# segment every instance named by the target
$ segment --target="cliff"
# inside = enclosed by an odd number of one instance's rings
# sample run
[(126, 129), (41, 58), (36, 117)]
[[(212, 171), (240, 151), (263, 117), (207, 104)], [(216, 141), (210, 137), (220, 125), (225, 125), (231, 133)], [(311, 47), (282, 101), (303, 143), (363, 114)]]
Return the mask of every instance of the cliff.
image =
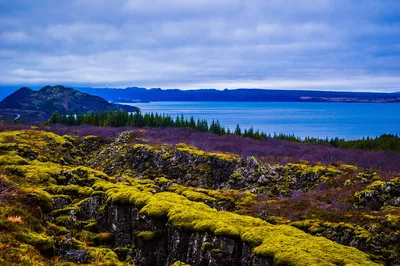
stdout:
[[(41, 130), (0, 132), (0, 230), (2, 234), (0, 241), (0, 265), (71, 265), (80, 264), (103, 265), (212, 265), (376, 265), (382, 263), (393, 266), (400, 261), (395, 252), (399, 250), (398, 217), (395, 211), (389, 209), (398, 207), (399, 180), (383, 181), (376, 173), (360, 170), (353, 166), (312, 166), (302, 162), (296, 165), (269, 165), (254, 157), (241, 158), (230, 154), (208, 153), (186, 145), (168, 146), (151, 146), (138, 143), (137, 132), (125, 132), (113, 141), (106, 141), (94, 136), (82, 138), (57, 135)], [(366, 217), (371, 230), (364, 226), (307, 219), (293, 222), (283, 217), (267, 215), (252, 208), (260, 204), (276, 205), (283, 197), (294, 198), (299, 191), (310, 193), (327, 185), (332, 189), (352, 186), (359, 189), (350, 196), (354, 210), (363, 211), (367, 205), (376, 199), (385, 210)], [(387, 196), (378, 198), (367, 191), (384, 191)]]

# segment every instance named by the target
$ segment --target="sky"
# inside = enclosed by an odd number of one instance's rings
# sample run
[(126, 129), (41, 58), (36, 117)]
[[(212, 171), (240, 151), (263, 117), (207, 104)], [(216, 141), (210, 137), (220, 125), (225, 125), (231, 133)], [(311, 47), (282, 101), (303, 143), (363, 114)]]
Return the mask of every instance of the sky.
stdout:
[(133, 86), (190, 89), (207, 88), (225, 89), (244, 88), (326, 90), (355, 91), (376, 91), (387, 92), (400, 91), (400, 0), (171, 0), (0, 0), (0, 85), (23, 85), (56, 84), (101, 87), (122, 87)]

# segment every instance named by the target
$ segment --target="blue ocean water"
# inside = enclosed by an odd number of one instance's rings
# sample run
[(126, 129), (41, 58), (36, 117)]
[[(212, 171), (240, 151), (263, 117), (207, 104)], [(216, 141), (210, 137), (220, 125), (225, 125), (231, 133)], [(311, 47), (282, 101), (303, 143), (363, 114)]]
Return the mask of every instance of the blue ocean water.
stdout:
[(400, 134), (400, 104), (358, 103), (310, 103), (288, 102), (152, 102), (131, 104), (138, 107), (144, 112), (155, 112), (168, 114), (174, 117), (181, 114), (188, 118), (192, 116), (196, 118), (206, 119), (210, 122), (214, 119), (218, 119), (223, 126), (234, 129), (238, 123), (242, 129), (252, 127), (271, 134), (278, 133), (293, 134), (300, 137), (310, 136), (324, 138), (331, 138), (338, 137), (348, 139), (357, 139), (369, 136), (378, 136), (384, 133)]

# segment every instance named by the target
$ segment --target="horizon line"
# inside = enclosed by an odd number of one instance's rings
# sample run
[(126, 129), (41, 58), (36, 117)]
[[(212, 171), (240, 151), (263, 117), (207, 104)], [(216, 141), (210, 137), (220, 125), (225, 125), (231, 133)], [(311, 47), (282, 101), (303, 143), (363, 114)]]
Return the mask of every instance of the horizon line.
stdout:
[(20, 88), (26, 87), (34, 89), (42, 88), (46, 86), (60, 86), (74, 88), (79, 88), (102, 89), (122, 89), (120, 90), (129, 89), (133, 89), (133, 88), (150, 90), (154, 89), (158, 89), (166, 91), (169, 90), (192, 91), (205, 90), (225, 91), (244, 90), (254, 90), (277, 91), (291, 91), (318, 92), (349, 93), (379, 93), (386, 94), (399, 93), (400, 89), (392, 91), (372, 90), (367, 91), (355, 90), (347, 90), (321, 89), (317, 89), (281, 88), (267, 88), (247, 87), (225, 88), (215, 88), (211, 87), (205, 88), (193, 88), (187, 89), (175, 87), (143, 86), (99, 86), (81, 85), (77, 85), (49, 84), (28, 84), (24, 85), (20, 84), (0, 84), (0, 89), (10, 87), (19, 89)]

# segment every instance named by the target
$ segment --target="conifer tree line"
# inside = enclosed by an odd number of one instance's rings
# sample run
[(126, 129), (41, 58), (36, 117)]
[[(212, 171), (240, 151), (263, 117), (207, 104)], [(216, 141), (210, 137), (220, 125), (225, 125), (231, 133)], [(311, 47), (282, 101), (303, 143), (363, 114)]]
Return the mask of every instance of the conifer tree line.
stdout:
[(337, 138), (328, 139), (309, 137), (303, 139), (292, 134), (278, 134), (274, 133), (273, 135), (251, 128), (242, 130), (238, 124), (232, 133), (231, 129), (223, 127), (218, 120), (213, 120), (210, 125), (205, 119), (201, 120), (199, 119), (195, 120), (194, 117), (186, 118), (182, 115), (173, 118), (169, 115), (156, 113), (142, 113), (139, 111), (131, 113), (121, 110), (103, 111), (67, 115), (54, 112), (49, 121), (50, 124), (80, 125), (89, 125), (107, 127), (121, 127), (125, 126), (140, 127), (167, 127), (190, 128), (203, 132), (209, 132), (221, 135), (233, 134), (258, 140), (271, 138), (300, 143), (325, 144), (339, 148), (353, 148), (371, 151), (383, 150), (400, 152), (400, 137), (396, 134), (384, 134), (378, 137), (373, 138), (369, 137), (357, 140), (348, 140)]
[[(174, 119), (170, 115), (155, 113), (141, 113), (140, 111), (131, 113), (121, 110), (117, 110), (113, 111), (104, 111), (74, 114), (61, 114), (57, 112), (53, 113), (49, 121), (50, 124), (54, 124), (58, 123), (68, 125), (89, 125), (107, 127), (120, 127), (124, 126), (141, 127), (167, 127), (190, 128), (204, 132), (209, 132), (221, 135), (232, 134), (231, 130), (222, 126), (218, 120), (214, 120), (209, 124), (206, 119), (201, 120), (199, 119), (195, 120), (194, 117), (186, 118), (182, 115), (178, 116)], [(237, 124), (234, 134), (255, 139), (261, 139), (269, 137), (263, 132), (261, 132), (252, 128), (242, 131)]]

